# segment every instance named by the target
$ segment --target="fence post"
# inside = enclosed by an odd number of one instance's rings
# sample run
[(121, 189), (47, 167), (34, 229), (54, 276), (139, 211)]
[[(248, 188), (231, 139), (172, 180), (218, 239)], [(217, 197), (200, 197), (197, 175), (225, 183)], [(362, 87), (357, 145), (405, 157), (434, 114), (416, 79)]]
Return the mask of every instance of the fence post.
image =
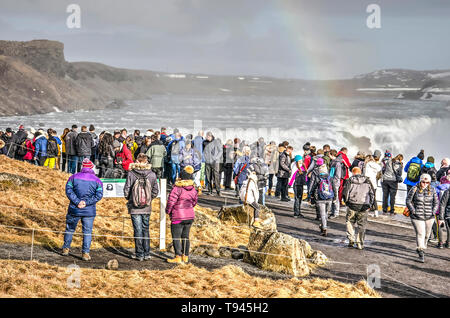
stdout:
[(159, 249), (163, 252), (166, 248), (166, 214), (165, 209), (166, 211), (167, 195), (166, 189), (167, 187), (167, 179), (160, 179), (160, 228), (159, 245)]
[(30, 261), (34, 260), (33, 259), (33, 255), (34, 243), (34, 236), (35, 230), (33, 227), (32, 231), (32, 235), (31, 250)]

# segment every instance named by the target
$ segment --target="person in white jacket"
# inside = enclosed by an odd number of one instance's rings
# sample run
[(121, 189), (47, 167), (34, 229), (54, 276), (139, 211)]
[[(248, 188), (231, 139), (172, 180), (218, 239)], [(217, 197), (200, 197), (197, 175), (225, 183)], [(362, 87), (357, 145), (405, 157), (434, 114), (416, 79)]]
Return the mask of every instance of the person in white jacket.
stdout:
[(367, 155), (369, 156), (366, 156), (363, 175), (369, 178), (375, 192), (375, 197), (374, 204), (371, 210), (374, 211), (374, 216), (378, 218), (378, 207), (376, 199), (377, 180), (377, 176), (381, 169), (381, 165), (375, 161), (374, 157), (371, 155)]
[(248, 178), (244, 181), (240, 191), (240, 198), (245, 205), (250, 205), (254, 210), (254, 221), (252, 226), (260, 229), (261, 225), (259, 217), (259, 212), (260, 208), (258, 203), (259, 197), (258, 181), (256, 173), (253, 171), (251, 171), (248, 176)]

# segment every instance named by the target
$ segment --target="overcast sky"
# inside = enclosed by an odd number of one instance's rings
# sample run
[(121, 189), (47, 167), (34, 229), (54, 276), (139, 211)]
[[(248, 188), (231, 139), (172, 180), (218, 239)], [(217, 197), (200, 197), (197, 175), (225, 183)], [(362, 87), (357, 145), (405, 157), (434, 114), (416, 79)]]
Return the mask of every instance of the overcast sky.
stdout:
[[(175, 72), (240, 75), (246, 74), (309, 79), (325, 79), (346, 78), (383, 68), (436, 69), (450, 69), (450, 0), (279, 0), (75, 0), (0, 0), (0, 40), (17, 40), (48, 39), (62, 41), (65, 45), (65, 56), (68, 61), (95, 61), (118, 67)], [(66, 25), (66, 8), (71, 2), (81, 6), (81, 29), (69, 29)], [(371, 2), (381, 6), (381, 29), (369, 29), (366, 25), (367, 14), (366, 9)]]

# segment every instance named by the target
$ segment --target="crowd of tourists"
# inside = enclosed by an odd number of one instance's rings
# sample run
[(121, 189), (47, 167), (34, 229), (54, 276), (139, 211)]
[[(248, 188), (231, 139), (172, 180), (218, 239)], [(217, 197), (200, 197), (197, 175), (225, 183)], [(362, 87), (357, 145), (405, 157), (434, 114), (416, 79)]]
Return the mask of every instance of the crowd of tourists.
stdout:
[[(397, 192), (401, 182), (407, 186), (406, 208), (404, 214), (410, 216), (416, 235), (418, 256), (422, 262), (428, 241), (436, 239), (437, 248), (449, 247), (450, 209), (450, 159), (443, 158), (437, 170), (434, 157), (428, 156), (426, 162), (423, 150), (404, 165), (402, 154), (393, 155), (390, 150), (367, 153), (359, 151), (351, 162), (346, 146), (335, 150), (329, 144), (319, 148), (309, 142), (305, 143), (301, 149), (295, 149), (287, 140), (278, 144), (273, 140), (266, 144), (263, 137), (252, 143), (238, 138), (228, 140), (224, 143), (210, 132), (183, 135), (176, 128), (170, 134), (167, 129), (141, 131), (135, 130), (130, 135), (126, 129), (97, 133), (94, 126), (82, 126), (79, 132), (77, 124), (59, 134), (53, 129), (26, 130), (21, 125), (16, 133), (10, 128), (0, 132), (0, 154), (32, 164), (65, 171), (72, 174), (67, 183), (66, 192), (70, 201), (63, 250), (63, 255), (68, 255), (73, 232), (81, 219), (84, 234), (90, 235), (95, 214), (95, 205), (102, 197), (102, 178), (126, 179), (124, 195), (128, 200), (127, 206), (132, 218), (136, 246), (134, 258), (142, 261), (150, 257), (149, 231), (149, 219), (151, 211), (151, 202), (158, 194), (158, 179), (167, 178), (170, 190), (166, 212), (170, 215), (175, 258), (167, 260), (174, 263), (188, 262), (189, 250), (189, 231), (195, 217), (194, 210), (199, 194), (223, 196), (223, 190), (234, 190), (239, 202), (252, 207), (254, 211), (253, 227), (258, 228), (262, 227), (259, 217), (261, 205), (265, 205), (267, 198), (288, 202), (293, 197), (293, 218), (302, 218), (302, 200), (315, 208), (320, 234), (327, 237), (327, 219), (339, 217), (341, 206), (346, 206), (346, 223), (349, 246), (364, 249), (364, 237), (369, 212), (375, 217), (395, 214)], [(83, 241), (83, 259), (89, 260), (90, 237)], [(376, 200), (377, 185), (381, 184), (382, 202), (380, 211)], [(444, 244), (442, 233), (445, 226), (448, 238)], [(288, 192), (292, 187), (293, 195)]]

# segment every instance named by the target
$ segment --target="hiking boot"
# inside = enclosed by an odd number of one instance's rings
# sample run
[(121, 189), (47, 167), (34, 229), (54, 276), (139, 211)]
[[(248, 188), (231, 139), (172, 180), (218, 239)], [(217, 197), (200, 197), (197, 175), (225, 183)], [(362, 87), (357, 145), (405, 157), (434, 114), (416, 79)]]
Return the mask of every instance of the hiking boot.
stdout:
[(322, 229), (321, 232), (321, 236), (327, 237), (327, 229)]
[(182, 255), (182, 262), (187, 264), (188, 262), (189, 264), (189, 256)]
[(224, 196), (220, 193), (222, 192), (217, 192), (217, 196), (219, 197), (223, 197)]
[(145, 256), (144, 255), (144, 260), (150, 260), (151, 258), (151, 256), (149, 255)]
[(361, 243), (357, 243), (357, 249), (359, 250), (363, 250), (364, 248), (363, 244)]
[(281, 198), (280, 201), (285, 202), (290, 202), (291, 201), (290, 198)]
[(68, 256), (69, 254), (69, 250), (70, 252), (69, 248), (63, 248), (62, 251), (62, 255), (64, 256)]
[(181, 264), (182, 262), (182, 257), (178, 255), (176, 256), (174, 257), (176, 258), (168, 259), (167, 258), (167, 262), (170, 263)]
[(440, 241), (437, 245), (438, 250), (439, 249), (443, 249), (443, 245)]
[(140, 256), (132, 255), (131, 258), (133, 259), (141, 262), (144, 261), (144, 256)]
[(444, 245), (445, 248), (450, 248), (449, 242), (448, 244), (447, 241)]
[(299, 212), (298, 217), (303, 218), (305, 218), (305, 214), (304, 216), (301, 212), (300, 214)]
[(349, 241), (348, 246), (349, 248), (353, 248), (355, 243), (353, 241)]
[(294, 215), (293, 217), (297, 219), (298, 217), (299, 219), (299, 215)]
[(438, 243), (438, 241), (436, 237), (428, 240), (430, 241), (428, 242), (434, 243)]
[(423, 263), (425, 262), (424, 253), (424, 252), (420, 250), (418, 252), (419, 256), (419, 260), (422, 264)]
[(82, 260), (86, 261), (90, 261), (91, 259), (90, 255), (88, 254), (90, 253), (82, 253)]

